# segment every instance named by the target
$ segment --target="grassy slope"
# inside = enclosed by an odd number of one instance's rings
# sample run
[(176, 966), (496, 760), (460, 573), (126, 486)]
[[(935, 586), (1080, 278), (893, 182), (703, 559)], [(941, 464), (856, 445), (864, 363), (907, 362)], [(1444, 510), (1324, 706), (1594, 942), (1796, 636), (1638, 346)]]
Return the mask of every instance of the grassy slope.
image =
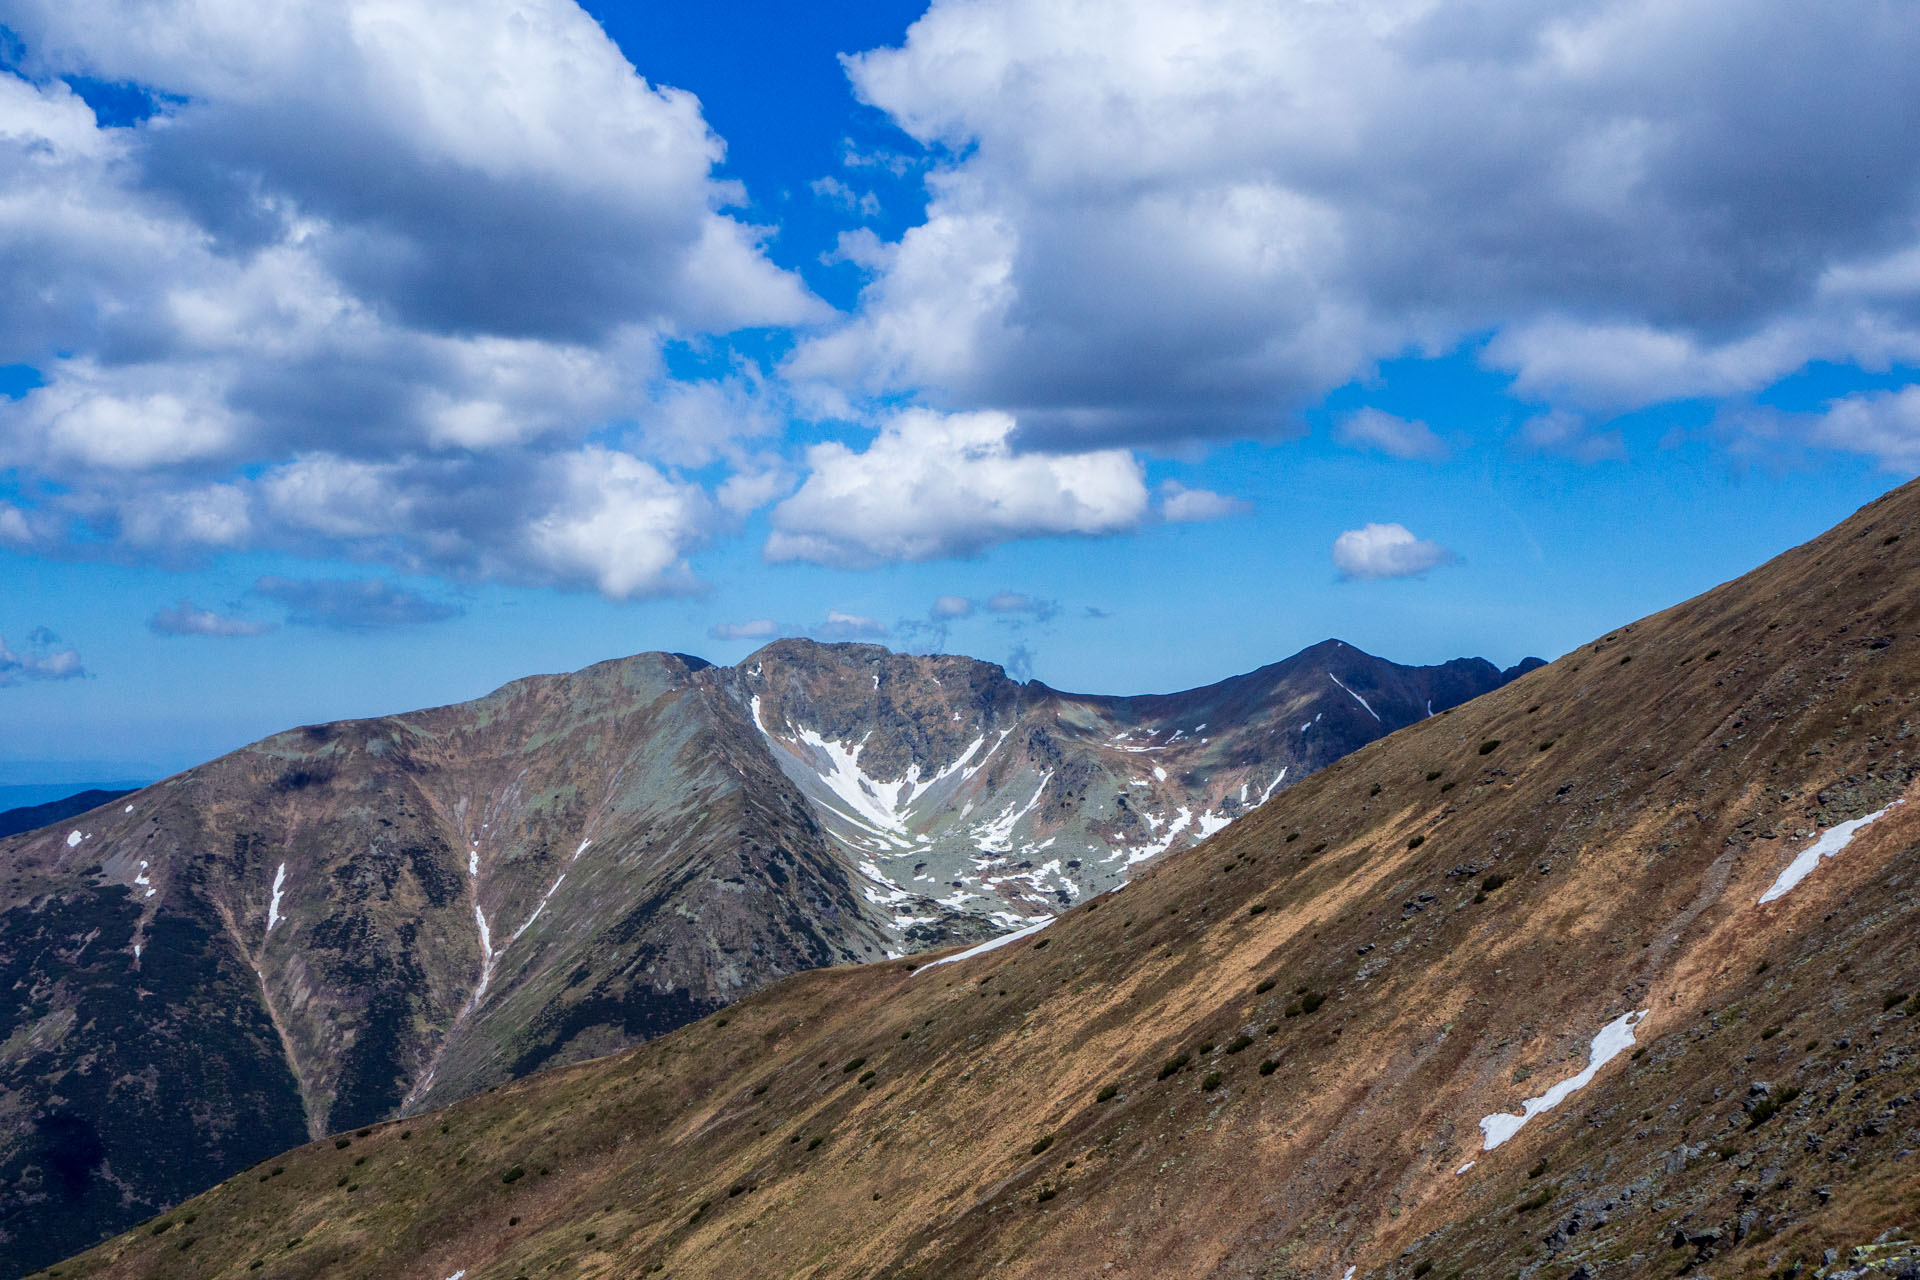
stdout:
[[(1914, 1159), (1917, 1003), (1885, 1010), (1885, 996), (1920, 990), (1913, 936), (1920, 805), (1898, 807), (1780, 903), (1755, 905), (1806, 831), (1883, 806), (1907, 790), (1920, 756), (1910, 736), (1920, 685), (1920, 489), (1909, 486), (1751, 576), (1611, 635), (1493, 694), (1380, 741), (1031, 940), (915, 975), (908, 961), (803, 974), (643, 1048), (510, 1084), (439, 1112), (295, 1150), (58, 1269), (63, 1276), (623, 1276), (1312, 1275), (1512, 1274), (1677, 1275), (1714, 1253), (1713, 1274), (1760, 1274), (1920, 1218)], [(1476, 1122), (1579, 1070), (1591, 1035), (1628, 1009), (1648, 1009), (1641, 1046), (1495, 1153), (1480, 1153)], [(1755, 1080), (1804, 1092), (1759, 1126), (1743, 1108)], [(1286, 1016), (1301, 991), (1328, 997), (1315, 1012)], [(1510, 878), (1475, 902), (1484, 875)]]

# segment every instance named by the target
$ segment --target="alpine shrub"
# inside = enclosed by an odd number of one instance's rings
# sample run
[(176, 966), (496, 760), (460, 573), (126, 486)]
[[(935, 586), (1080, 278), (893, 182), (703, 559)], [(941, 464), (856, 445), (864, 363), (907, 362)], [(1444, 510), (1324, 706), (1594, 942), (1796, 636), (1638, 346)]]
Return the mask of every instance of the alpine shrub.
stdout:
[(1103, 1102), (1108, 1101), (1117, 1096), (1119, 1091), (1118, 1086), (1113, 1083), (1100, 1087), (1096, 1095), (1096, 1102)]
[(1221, 1084), (1223, 1078), (1220, 1072), (1210, 1072), (1203, 1079), (1200, 1086), (1203, 1091), (1211, 1092)]
[(1170, 1059), (1159, 1071), (1157, 1079), (1163, 1081), (1171, 1077), (1190, 1062), (1190, 1055), (1183, 1052)]
[(1478, 754), (1483, 756), (1491, 754), (1500, 744), (1501, 740), (1495, 738), (1485, 740), (1481, 743), (1478, 749)]
[(1053, 1135), (1047, 1135), (1034, 1142), (1030, 1148), (1030, 1155), (1037, 1156), (1042, 1154), (1054, 1143), (1055, 1139)]

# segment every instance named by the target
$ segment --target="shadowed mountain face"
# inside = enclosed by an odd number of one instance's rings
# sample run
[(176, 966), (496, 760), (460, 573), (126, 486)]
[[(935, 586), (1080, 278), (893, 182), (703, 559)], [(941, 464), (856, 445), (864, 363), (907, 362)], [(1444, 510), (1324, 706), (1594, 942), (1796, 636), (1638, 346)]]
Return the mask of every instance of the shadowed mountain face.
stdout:
[(786, 640), (731, 669), (657, 653), (514, 683), (472, 704), (290, 731), (40, 831), (1, 841), (0, 1052), (0, 1275), (42, 1265), (304, 1138), (415, 1112), (542, 1068), (612, 1052), (677, 1028), (787, 974), (989, 935), (1048, 915), (1122, 881), (1132, 863), (1201, 838), (1351, 748), (1504, 680), (1484, 661), (1404, 669), (1332, 641), (1269, 669), (1189, 693), (1143, 698), (1083, 697), (1010, 681), (997, 666)]
[[(1603, 637), (1507, 686), (1341, 758), (1199, 845), (1144, 865), (1132, 881), (1003, 946), (798, 974), (646, 1046), (541, 1074), (351, 1139), (311, 1143), (69, 1263), (62, 1277), (158, 1280), (259, 1270), (276, 1280), (352, 1275), (806, 1277), (1268, 1277), (1369, 1280), (1433, 1277), (1909, 1276), (1919, 1264), (1920, 1073), (1920, 786), (1920, 487), (1910, 485), (1745, 578)], [(761, 690), (762, 725), (844, 742), (856, 725), (800, 716)]]
[(40, 804), (0, 810), (0, 838), (30, 831), (91, 811), (125, 795), (132, 794), (130, 790), (89, 789), (63, 798)]

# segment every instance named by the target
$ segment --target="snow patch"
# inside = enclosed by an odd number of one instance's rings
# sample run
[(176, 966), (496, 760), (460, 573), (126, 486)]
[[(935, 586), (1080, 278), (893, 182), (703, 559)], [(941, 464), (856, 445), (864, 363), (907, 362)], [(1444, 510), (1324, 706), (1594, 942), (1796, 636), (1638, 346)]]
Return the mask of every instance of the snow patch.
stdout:
[(79, 830), (74, 830), (69, 835), (66, 840), (67, 847), (72, 848), (77, 847), (82, 841), (84, 837)]
[(477, 877), (478, 869), (478, 853), (476, 848), (470, 849), (468, 867), (470, 877)]
[(1822, 859), (1836, 856), (1848, 846), (1856, 834), (1904, 802), (1896, 799), (1892, 804), (1860, 818), (1840, 823), (1824, 832), (1818, 841), (1802, 850), (1758, 900), (1759, 904), (1765, 904), (1785, 896), (1811, 873)]
[(1456, 1176), (1462, 1175), (1474, 1168), (1477, 1162), (1473, 1160), (1469, 1160), (1456, 1170)]
[(132, 814), (134, 810), (134, 805), (128, 804), (123, 811), (125, 814)]
[(1282, 770), (1263, 792), (1259, 802), (1260, 805), (1264, 805), (1287, 775), (1289, 766), (1283, 766)]
[(156, 890), (151, 886), (151, 882), (146, 873), (149, 863), (142, 859), (139, 863), (139, 869), (134, 878), (134, 884), (145, 888), (145, 898), (155, 897)]
[(545, 892), (533, 912), (510, 936), (502, 948), (503, 952), (510, 947), (532, 926), (566, 878), (563, 871)]
[(267, 930), (268, 934), (282, 918), (280, 907), (282, 899), (286, 865), (283, 861), (278, 867), (271, 890)]
[(475, 991), (469, 1002), (469, 1008), (476, 1007), (484, 996), (488, 988), (494, 964), (494, 953), (491, 945), (489, 924), (480, 905), (476, 902), (474, 909), (483, 957), (483, 967), (479, 982)]
[(1329, 671), (1329, 676), (1335, 684), (1352, 697), (1378, 722), (1383, 723), (1377, 712), (1372, 709), (1365, 699), (1346, 686), (1335, 676)]
[(1500, 1113), (1483, 1117), (1478, 1124), (1485, 1136), (1483, 1150), (1493, 1150), (1511, 1138), (1534, 1116), (1553, 1109), (1574, 1092), (1586, 1086), (1607, 1062), (1634, 1045), (1633, 1027), (1647, 1015), (1647, 1010), (1625, 1013), (1606, 1026), (1591, 1040), (1588, 1066), (1578, 1074), (1558, 1083), (1541, 1096), (1526, 1100), (1521, 1114)]
[(1156, 779), (1164, 782), (1167, 778), (1167, 774), (1164, 768), (1159, 766), (1155, 766), (1153, 772)]
[(1023, 806), (1012, 803), (996, 818), (976, 828), (974, 834), (976, 847), (985, 853), (1011, 853), (1013, 830), (1020, 820), (1037, 807), (1052, 777), (1052, 770), (1044, 773), (1030, 800)]
[(931, 962), (915, 972), (922, 973), (932, 968), (969, 959), (1001, 947), (1039, 932), (1053, 922), (1053, 917), (1049, 917), (1019, 930), (984, 942), (955, 955)]

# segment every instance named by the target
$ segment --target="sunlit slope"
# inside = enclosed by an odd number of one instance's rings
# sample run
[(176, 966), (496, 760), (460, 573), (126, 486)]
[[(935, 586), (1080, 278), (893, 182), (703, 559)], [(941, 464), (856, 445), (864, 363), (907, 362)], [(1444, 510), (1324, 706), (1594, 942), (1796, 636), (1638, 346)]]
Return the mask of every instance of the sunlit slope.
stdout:
[[(1002, 949), (915, 973), (915, 960), (800, 975), (639, 1050), (520, 1081), (438, 1112), (292, 1151), (62, 1268), (64, 1276), (680, 1276), (1147, 1276), (1676, 1275), (1711, 1261), (1713, 1274), (1761, 1274), (1867, 1242), (1920, 1216), (1914, 1172), (1919, 807), (1910, 800), (1920, 667), (1920, 491), (1910, 485), (1745, 578), (1617, 632), (1458, 710), (1414, 725), (1319, 773), (1194, 850), (1147, 866), (1133, 883)], [(1823, 829), (1878, 814), (1783, 894), (1761, 903)], [(1489, 1151), (1527, 1102), (1561, 1094)]]

